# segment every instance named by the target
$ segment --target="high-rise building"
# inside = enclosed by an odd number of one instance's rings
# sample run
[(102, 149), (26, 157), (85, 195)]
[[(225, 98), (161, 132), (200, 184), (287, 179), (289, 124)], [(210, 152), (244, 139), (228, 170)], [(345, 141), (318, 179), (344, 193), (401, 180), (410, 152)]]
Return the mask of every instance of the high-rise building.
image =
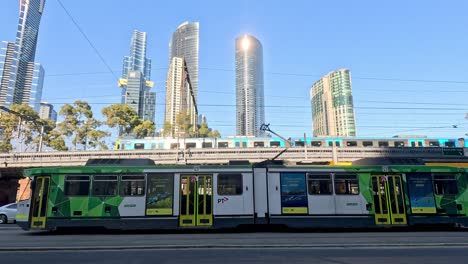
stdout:
[[(34, 64), (39, 28), (41, 19), (45, 4), (45, 0), (21, 0), (20, 5), (19, 20), (15, 44), (7, 43), (7, 50), (3, 66), (3, 70), (0, 91), (0, 105), (9, 107), (13, 104), (29, 104), (31, 100), (39, 102), (38, 98), (29, 98), (30, 95), (34, 96), (39, 94), (32, 94), (32, 85), (33, 78), (30, 77), (32, 72), (34, 72)], [(35, 103), (37, 107), (39, 106)]]
[(198, 124), (202, 124), (207, 123), (207, 119), (205, 115), (203, 114), (199, 114), (198, 117)]
[(38, 113), (40, 118), (43, 119), (49, 119), (54, 121), (55, 123), (57, 120), (57, 113), (54, 109), (53, 105), (46, 102), (41, 102), (40, 104), (40, 108)]
[(13, 101), (13, 96), (15, 87), (16, 77), (16, 71), (18, 63), (17, 47), (15, 43), (3, 41), (0, 44), (0, 102), (0, 106), (10, 107)]
[(167, 76), (166, 85), (166, 97), (165, 122), (171, 124), (172, 132), (171, 130), (170, 136), (185, 136), (179, 134), (180, 127), (179, 129), (177, 122), (177, 116), (181, 114), (188, 114), (190, 118), (190, 125), (195, 129), (197, 123), (198, 113), (196, 101), (193, 90), (191, 86), (191, 76), (187, 69), (188, 67), (184, 59), (178, 57), (174, 57), (171, 62)]
[(236, 127), (236, 135), (241, 136), (263, 136), (264, 133), (260, 130), (260, 126), (265, 122), (264, 97), (263, 59), (263, 51), (262, 44), (254, 36), (247, 35), (236, 38)]
[(356, 136), (355, 119), (353, 106), (353, 102), (351, 80), (351, 75), (349, 69), (341, 69), (329, 73), (316, 82), (310, 90), (310, 97), (312, 109), (313, 131), (313, 136)]
[(183, 22), (177, 29), (174, 33), (169, 44), (169, 64), (171, 64), (174, 57), (178, 57), (184, 59), (187, 65), (194, 94), (196, 100), (198, 100), (198, 81), (199, 59), (199, 22)]
[(26, 98), (30, 95), (27, 91), (31, 85), (32, 78), (28, 78), (28, 74), (34, 66), (30, 63), (34, 63), (39, 29), (40, 23), (44, 8), (45, 0), (20, 0), (20, 17), (16, 39), (16, 43), (18, 47), (18, 64), (16, 76), (15, 91), (14, 89), (13, 103), (21, 104), (22, 103), (29, 103), (29, 98)]
[(44, 81), (44, 75), (45, 73), (43, 67), (38, 63), (34, 63), (32, 62), (28, 64), (28, 69), (26, 73), (25, 80), (26, 80), (24, 90), (24, 94), (22, 104), (27, 104), (37, 112), (39, 112), (40, 108), (40, 104), (42, 96), (43, 85)]
[(134, 30), (130, 47), (130, 55), (124, 57), (123, 64), (123, 72), (122, 77), (119, 81), (119, 85), (122, 89), (122, 104), (128, 104), (138, 113), (139, 117), (145, 120), (149, 120), (155, 123), (155, 100), (156, 94), (150, 91), (154, 84), (150, 81), (151, 67), (151, 60), (146, 57), (147, 41), (147, 33)]

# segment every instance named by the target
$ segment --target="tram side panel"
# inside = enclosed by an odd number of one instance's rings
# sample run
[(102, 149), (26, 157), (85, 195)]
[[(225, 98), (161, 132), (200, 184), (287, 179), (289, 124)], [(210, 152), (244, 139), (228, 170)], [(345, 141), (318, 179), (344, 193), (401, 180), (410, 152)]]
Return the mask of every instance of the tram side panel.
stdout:
[(255, 220), (255, 224), (268, 224), (268, 183), (267, 172), (266, 168), (253, 168), (254, 176), (254, 200)]

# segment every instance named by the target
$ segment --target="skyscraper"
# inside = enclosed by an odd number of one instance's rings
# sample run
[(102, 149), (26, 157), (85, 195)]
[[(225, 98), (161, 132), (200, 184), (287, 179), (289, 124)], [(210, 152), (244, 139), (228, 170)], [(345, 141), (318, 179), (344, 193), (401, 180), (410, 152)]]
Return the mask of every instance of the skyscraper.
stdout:
[(45, 4), (45, 0), (21, 0), (20, 5), (19, 20), (15, 44), (8, 43), (5, 59), (2, 68), (2, 77), (0, 89), (0, 104), (8, 107), (12, 104), (30, 103), (31, 88), (32, 84), (30, 82), (34, 79), (29, 77), (33, 71), (39, 28), (41, 19)]
[(329, 73), (316, 82), (310, 90), (310, 96), (312, 109), (313, 131), (313, 136), (356, 136), (355, 119), (354, 114), (351, 81), (351, 75), (349, 69), (341, 69)]
[(41, 102), (40, 105), (40, 109), (38, 113), (40, 118), (43, 119), (48, 119), (52, 120), (56, 122), (57, 120), (57, 113), (54, 109), (53, 105), (46, 102)]
[(198, 79), (199, 57), (199, 22), (183, 22), (177, 29), (174, 33), (169, 44), (169, 64), (171, 64), (174, 57), (178, 57), (184, 59), (187, 65), (194, 94), (196, 100), (198, 100)]
[(236, 135), (241, 136), (262, 136), (263, 132), (260, 130), (260, 126), (265, 122), (264, 99), (263, 56), (263, 49), (261, 43), (254, 36), (247, 35), (236, 38), (236, 127)]
[(25, 79), (26, 80), (23, 94), (23, 99), (22, 104), (27, 104), (37, 112), (40, 110), (40, 102), (41, 104), (43, 85), (45, 72), (41, 64), (37, 63), (29, 62), (26, 74)]
[(138, 113), (139, 117), (145, 120), (155, 121), (155, 93), (149, 91), (153, 86), (153, 82), (150, 81), (151, 67), (151, 60), (146, 57), (147, 41), (147, 33), (134, 30), (130, 47), (130, 55), (124, 57), (123, 64), (123, 72), (122, 77), (119, 81), (119, 87), (123, 88), (122, 91), (122, 104), (128, 104)]
[(197, 125), (198, 111), (196, 101), (193, 90), (190, 84), (191, 77), (188, 71), (188, 66), (183, 58), (174, 57), (171, 62), (167, 76), (166, 85), (166, 97), (165, 122), (171, 124), (171, 131), (170, 136), (174, 136), (179, 135), (180, 128), (178, 127), (177, 120), (177, 116), (181, 114), (188, 114), (190, 119), (189, 123), (194, 129)]

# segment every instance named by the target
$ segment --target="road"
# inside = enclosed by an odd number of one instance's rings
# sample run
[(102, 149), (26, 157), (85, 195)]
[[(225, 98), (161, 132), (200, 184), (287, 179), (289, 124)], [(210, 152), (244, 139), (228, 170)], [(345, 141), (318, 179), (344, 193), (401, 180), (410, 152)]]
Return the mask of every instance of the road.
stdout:
[(0, 260), (12, 263), (28, 261), (44, 263), (54, 263), (60, 260), (69, 263), (178, 263), (186, 262), (203, 263), (344, 263), (452, 263), (464, 263), (468, 257), (468, 232), (299, 232), (247, 232), (241, 233), (233, 232), (223, 233), (219, 232), (161, 233), (129, 233), (116, 233), (88, 232), (87, 234), (77, 233), (24, 232), (13, 225), (0, 226)]

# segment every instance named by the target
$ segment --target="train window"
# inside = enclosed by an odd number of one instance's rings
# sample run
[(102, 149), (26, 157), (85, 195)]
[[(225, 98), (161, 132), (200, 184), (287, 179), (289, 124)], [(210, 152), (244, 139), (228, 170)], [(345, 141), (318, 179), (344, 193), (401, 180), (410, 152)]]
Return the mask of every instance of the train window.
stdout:
[(385, 141), (379, 141), (378, 144), (379, 147), (389, 147), (389, 142)]
[(219, 174), (217, 180), (218, 178), (217, 185), (218, 195), (241, 195), (243, 192), (243, 187), (242, 174)]
[(134, 149), (144, 149), (144, 143), (135, 143), (134, 145)]
[(338, 195), (355, 195), (359, 194), (359, 187), (357, 175), (335, 175), (335, 193)]
[(90, 180), (89, 176), (72, 176), (70, 175), (65, 177), (64, 194), (67, 196), (88, 196), (89, 194)]
[(179, 145), (180, 147), (179, 143), (171, 143), (170, 145), (170, 149), (179, 149)]
[(156, 149), (156, 143), (151, 143), (151, 149)]
[(228, 148), (228, 142), (218, 142), (218, 148)]
[(434, 175), (434, 184), (435, 194), (438, 195), (454, 195), (458, 193), (458, 188), (456, 179), (454, 175), (446, 175), (440, 174), (438, 175)]
[(332, 184), (331, 175), (320, 175), (308, 174), (307, 178), (308, 180), (308, 193), (311, 195), (328, 195), (332, 194)]
[(312, 141), (311, 144), (311, 146), (318, 147), (319, 147), (323, 144), (322, 143), (321, 141)]
[(280, 147), (280, 141), (271, 141), (270, 143), (270, 147)]
[(120, 196), (143, 196), (145, 193), (145, 176), (143, 175), (123, 175), (125, 176), (121, 176), (120, 191)]
[(264, 147), (264, 142), (259, 141), (255, 141), (254, 143), (254, 147)]
[(210, 142), (203, 142), (202, 144), (202, 148), (212, 148), (212, 143)]
[(439, 147), (440, 145), (438, 141), (429, 141), (429, 146), (434, 147)]
[(338, 141), (335, 142), (336, 147), (340, 147), (341, 143)]
[(348, 147), (353, 147), (357, 146), (357, 142), (355, 141), (347, 141), (346, 143)]
[(395, 141), (394, 144), (395, 147), (404, 147), (405, 145), (404, 141)]
[(300, 147), (304, 147), (304, 142), (302, 141), (296, 140), (295, 142), (295, 146)]
[(373, 142), (371, 141), (363, 141), (362, 143), (364, 147), (372, 147), (373, 146)]
[(235, 147), (238, 148), (240, 147), (240, 142), (235, 142)]
[(117, 189), (118, 181), (117, 176), (113, 175), (103, 175), (101, 176), (94, 176), (93, 179), (92, 195), (95, 196), (116, 196), (117, 194)]
[(242, 147), (245, 148), (247, 147), (247, 142), (245, 141), (242, 142)]
[(445, 147), (455, 147), (455, 142), (452, 142), (449, 141), (445, 142)]
[(186, 149), (191, 148), (196, 148), (196, 143), (186, 143)]

